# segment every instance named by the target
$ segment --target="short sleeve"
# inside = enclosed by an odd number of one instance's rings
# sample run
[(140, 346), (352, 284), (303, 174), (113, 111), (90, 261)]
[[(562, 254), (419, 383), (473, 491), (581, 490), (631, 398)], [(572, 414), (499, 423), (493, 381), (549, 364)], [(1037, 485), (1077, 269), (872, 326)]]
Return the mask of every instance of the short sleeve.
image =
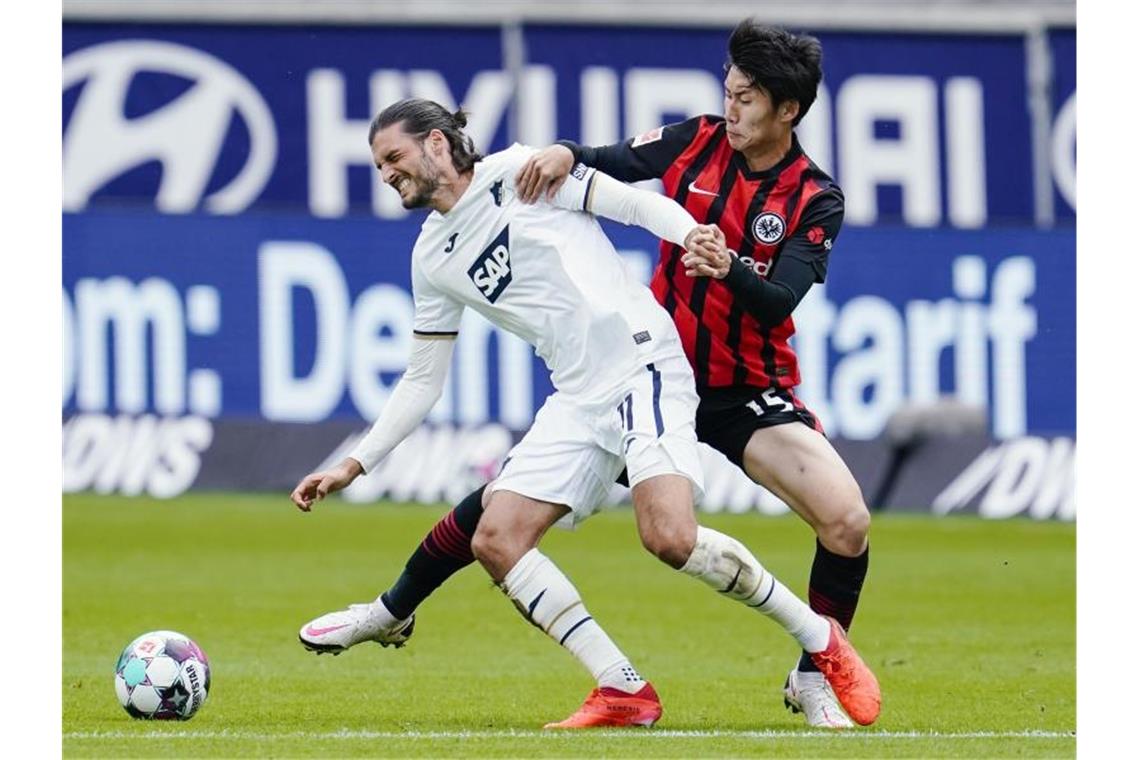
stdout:
[[(596, 170), (587, 166), (578, 160), (573, 166), (568, 176), (551, 202), (553, 206), (576, 211), (587, 211), (588, 197)], [(513, 193), (515, 189), (515, 179), (518, 172), (526, 162), (537, 150), (533, 148), (516, 144), (499, 155), (504, 171), (503, 178)]]
[(464, 306), (449, 296), (432, 284), (413, 257), (412, 278), (414, 308), (413, 331), (418, 338), (452, 338), (457, 336)]
[(552, 200), (552, 204), (558, 207), (578, 211), (585, 211), (589, 209), (589, 197), (594, 185), (597, 170), (586, 165), (580, 161), (575, 163), (566, 179)]

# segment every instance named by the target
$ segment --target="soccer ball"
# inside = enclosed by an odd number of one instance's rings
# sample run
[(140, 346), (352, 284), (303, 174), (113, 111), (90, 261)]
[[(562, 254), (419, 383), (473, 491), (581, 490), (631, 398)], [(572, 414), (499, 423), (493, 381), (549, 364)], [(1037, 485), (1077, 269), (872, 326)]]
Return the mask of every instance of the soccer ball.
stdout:
[(142, 719), (169, 719), (188, 720), (198, 711), (208, 695), (211, 677), (207, 657), (194, 641), (182, 634), (171, 631), (154, 631), (139, 636), (124, 649), (115, 667), (114, 686), (119, 702), (131, 717)]

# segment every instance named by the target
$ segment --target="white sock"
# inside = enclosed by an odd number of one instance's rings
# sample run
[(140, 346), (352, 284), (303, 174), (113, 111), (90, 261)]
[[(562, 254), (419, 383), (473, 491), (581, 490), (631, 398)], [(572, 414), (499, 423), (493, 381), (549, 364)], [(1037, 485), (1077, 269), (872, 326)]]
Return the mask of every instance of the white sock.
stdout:
[(766, 571), (748, 549), (735, 539), (703, 526), (698, 526), (696, 546), (681, 571), (701, 580), (721, 593), (758, 610), (778, 622), (807, 652), (819, 652), (826, 648), (830, 635), (830, 627), (827, 621), (791, 592), (770, 573)]
[(632, 694), (638, 692), (646, 683), (628, 660), (623, 661), (608, 668), (597, 677), (598, 686), (613, 688)]
[(524, 555), (506, 575), (501, 586), (525, 617), (566, 649), (587, 668), (600, 685), (635, 693), (645, 684), (629, 661), (587, 611), (576, 589), (567, 577), (546, 557), (535, 548)]

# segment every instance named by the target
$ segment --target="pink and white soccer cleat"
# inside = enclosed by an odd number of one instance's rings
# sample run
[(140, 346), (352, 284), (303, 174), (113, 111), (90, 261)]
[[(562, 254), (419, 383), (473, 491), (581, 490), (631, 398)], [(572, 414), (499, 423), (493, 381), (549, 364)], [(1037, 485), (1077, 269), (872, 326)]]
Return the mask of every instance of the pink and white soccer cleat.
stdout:
[(802, 672), (794, 667), (787, 677), (784, 688), (784, 705), (795, 713), (803, 713), (808, 725), (813, 727), (836, 729), (852, 728), (854, 724), (843, 711), (837, 699), (822, 674), (817, 672)]
[(403, 647), (414, 631), (415, 615), (393, 623), (390, 615), (379, 600), (368, 604), (352, 604), (346, 609), (325, 614), (311, 621), (300, 629), (299, 640), (305, 648), (318, 654), (329, 653), (336, 655), (359, 643), (373, 641), (384, 646)]

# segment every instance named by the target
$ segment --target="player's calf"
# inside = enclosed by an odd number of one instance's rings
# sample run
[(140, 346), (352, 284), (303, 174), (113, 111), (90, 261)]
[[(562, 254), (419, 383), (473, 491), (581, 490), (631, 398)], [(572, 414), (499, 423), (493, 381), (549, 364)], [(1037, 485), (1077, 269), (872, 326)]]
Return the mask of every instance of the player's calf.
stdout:
[[(809, 584), (809, 602), (812, 609), (819, 614), (828, 616), (837, 620), (844, 630), (849, 629), (855, 614), (869, 566), (869, 545), (865, 544), (861, 554), (849, 557), (830, 551), (821, 540), (817, 540), (815, 556), (813, 561)], [(797, 667), (802, 672), (817, 671), (811, 652), (803, 651)]]
[(453, 575), (475, 561), (469, 545), (482, 514), (482, 497), (485, 490), (484, 486), (469, 494), (435, 524), (406, 562), (404, 570), (388, 590), (381, 595), (382, 602), (396, 617), (402, 619), (410, 617), (424, 600)]

